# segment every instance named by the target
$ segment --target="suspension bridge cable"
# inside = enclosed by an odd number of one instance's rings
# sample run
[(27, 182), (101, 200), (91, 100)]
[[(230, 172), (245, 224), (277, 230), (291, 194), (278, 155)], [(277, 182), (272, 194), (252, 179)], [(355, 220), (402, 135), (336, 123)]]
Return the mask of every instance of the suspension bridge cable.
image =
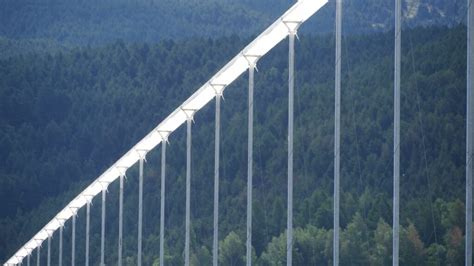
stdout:
[(38, 245), (37, 252), (37, 259), (36, 263), (37, 261), (37, 266), (40, 266), (40, 251), (41, 247), (39, 246)]
[(90, 205), (91, 205), (90, 201), (88, 201), (86, 207), (86, 238), (85, 263), (86, 266), (89, 266), (89, 240), (90, 222)]
[(71, 240), (71, 266), (75, 266), (75, 238), (76, 220), (76, 216), (75, 213), (72, 217), (72, 223)]
[(142, 265), (142, 234), (143, 212), (143, 172), (145, 156), (146, 152), (141, 150), (142, 151), (138, 151), (139, 155), (139, 196), (138, 201), (139, 199), (138, 220), (138, 239), (137, 260), (137, 265), (140, 266)]
[[(365, 193), (365, 189), (367, 186), (367, 179), (362, 177), (362, 171), (361, 162), (360, 147), (359, 138), (357, 129), (356, 116), (355, 102), (356, 98), (355, 93), (355, 89), (353, 85), (353, 81), (351, 71), (351, 66), (348, 48), (347, 36), (343, 34), (342, 45), (344, 46), (347, 70), (347, 75), (348, 83), (347, 88), (350, 92), (349, 97), (352, 99), (349, 99), (351, 110), (352, 116), (352, 120), (351, 118), (353, 132), (355, 137), (356, 155), (357, 168), (359, 181), (359, 187), (360, 193)], [(364, 203), (362, 207), (363, 209), (362, 217), (364, 222), (367, 224), (368, 216), (367, 218), (368, 213), (366, 204)], [(368, 234), (364, 234), (365, 239), (366, 243), (369, 243), (369, 238)]]
[(165, 188), (166, 180), (166, 139), (162, 139), (161, 162), (161, 189), (160, 210), (160, 265), (163, 266), (164, 264), (164, 235), (165, 215), (165, 195), (166, 195), (165, 191), (166, 187)]
[(103, 190), (102, 191), (102, 204), (101, 223), (101, 251), (100, 264), (101, 266), (105, 266), (105, 225), (106, 205), (106, 189), (105, 189)]
[(186, 198), (185, 231), (185, 266), (190, 266), (190, 259), (189, 261), (190, 253), (190, 207), (191, 201), (190, 203), (191, 183), (191, 150), (192, 140), (191, 136), (192, 132), (191, 130), (192, 126), (192, 117), (188, 115), (187, 124), (187, 146), (186, 144), (187, 149), (186, 156)]
[(393, 207), (392, 250), (392, 264), (395, 266), (399, 266), (399, 197), (400, 175), (400, 80), (401, 72), (400, 74), (401, 66), (401, 0), (396, 0), (395, 5), (395, 28), (394, 35), (395, 33), (394, 72), (394, 135), (393, 148), (394, 152), (393, 163)]
[(47, 256), (47, 266), (50, 266), (51, 264), (51, 236), (48, 237)]
[(288, 188), (287, 233), (287, 266), (292, 266), (293, 235), (293, 145), (294, 123), (294, 68), (295, 60), (294, 56), (295, 50), (294, 48), (296, 32), (296, 28), (293, 30), (290, 29), (289, 40), (289, 92), (288, 123)]
[(339, 238), (340, 224), (339, 220), (340, 200), (340, 128), (341, 94), (341, 46), (342, 24), (342, 0), (336, 0), (336, 45), (335, 64), (336, 62), (335, 71), (335, 120), (334, 153), (334, 215), (333, 226), (334, 230), (333, 241), (333, 266), (339, 266)]
[(466, 208), (465, 229), (466, 233), (465, 242), (465, 265), (472, 265), (472, 181), (474, 173), (473, 165), (474, 149), (474, 106), (474, 88), (473, 79), (474, 71), (473, 66), (474, 56), (473, 54), (474, 44), (473, 40), (474, 36), (474, 10), (473, 1), (469, 0), (467, 8), (467, 86), (466, 84), (467, 92), (466, 128)]
[(430, 209), (433, 228), (435, 243), (438, 244), (437, 232), (437, 228), (436, 224), (432, 199), (431, 172), (428, 166), (428, 162), (426, 148), (426, 139), (424, 129), (423, 116), (421, 108), (420, 92), (419, 91), (416, 73), (415, 58), (414, 53), (415, 53), (412, 40), (412, 35), (410, 31), (408, 35), (409, 37), (410, 46), (411, 52), (411, 61), (412, 69), (415, 80), (416, 102), (418, 117), (418, 121), (420, 129), (422, 139), (423, 155), (424, 165), (427, 183), (428, 189), (428, 194), (427, 196), (429, 200), (429, 205)]
[(119, 179), (120, 177), (119, 183), (120, 181), (119, 188), (119, 221), (118, 250), (118, 266), (122, 266), (122, 259), (123, 239), (123, 209), (124, 189), (124, 181), (125, 173), (121, 173)]
[(251, 260), (252, 250), (252, 199), (253, 177), (253, 127), (254, 105), (254, 77), (255, 65), (249, 63), (249, 76), (248, 99), (248, 128), (247, 159), (247, 226), (246, 228), (247, 232), (246, 247), (246, 265), (251, 266), (252, 262)]
[(214, 161), (214, 214), (213, 221), (214, 225), (213, 232), (213, 266), (218, 266), (218, 229), (219, 199), (219, 180), (220, 146), (220, 113), (221, 97), (220, 93), (216, 93), (215, 128), (215, 138)]
[(59, 255), (58, 264), (60, 265), (64, 265), (62, 264), (63, 250), (63, 227), (62, 225), (59, 229)]

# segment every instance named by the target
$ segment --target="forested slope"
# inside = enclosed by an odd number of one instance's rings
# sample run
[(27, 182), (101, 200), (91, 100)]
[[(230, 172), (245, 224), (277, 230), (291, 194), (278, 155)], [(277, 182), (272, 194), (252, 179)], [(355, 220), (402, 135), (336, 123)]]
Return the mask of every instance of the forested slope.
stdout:
[[(185, 99), (250, 40), (237, 37), (227, 37), (214, 40), (198, 38), (180, 41), (162, 41), (155, 45), (117, 42), (103, 47), (75, 49), (53, 55), (31, 53), (0, 60), (0, 203), (0, 261), (4, 261), (80, 191)], [(430, 28), (405, 31), (403, 35), (401, 183), (401, 262), (405, 265), (421, 265), (425, 264), (458, 265), (463, 262), (465, 119), (465, 27), (451, 28)], [(393, 112), (393, 32), (344, 38), (341, 158), (341, 222), (342, 226), (341, 263), (345, 265), (388, 265), (391, 260), (392, 128)], [(294, 257), (295, 265), (331, 264), (332, 228), (334, 40), (332, 35), (314, 37), (302, 35), (296, 49), (295, 158), (295, 215), (296, 237)], [(283, 43), (259, 62), (255, 93), (255, 147), (253, 244), (258, 265), (277, 265), (285, 261), (286, 192), (287, 45)], [(225, 91), (222, 114), (220, 236), (220, 259), (223, 265), (242, 265), (245, 247), (247, 82), (245, 76)], [(209, 265), (211, 256), (212, 228), (214, 105), (210, 105), (196, 115), (193, 134), (192, 220), (192, 261), (198, 265)], [(166, 259), (169, 265), (182, 265), (184, 241), (185, 133), (182, 128), (171, 136), (168, 150), (166, 222)], [(144, 216), (144, 265), (157, 264), (159, 243), (159, 148), (148, 155), (145, 171)], [(128, 171), (125, 187), (125, 254), (127, 265), (134, 265), (136, 252), (137, 168)], [(107, 264), (116, 262), (118, 198), (118, 184), (109, 186), (107, 206)], [(92, 210), (92, 262), (98, 262), (100, 241), (100, 200), (94, 200)], [(80, 210), (77, 231), (77, 264), (83, 264), (85, 213)], [(70, 259), (70, 223), (65, 230), (65, 261)], [(52, 241), (55, 262), (58, 242), (57, 236)]]
[[(132, 42), (155, 42), (159, 40), (192, 37), (219, 37), (236, 34), (244, 38), (261, 31), (276, 19), (293, 4), (296, 0), (156, 0), (104, 0), (100, 1), (84, 0), (3, 0), (0, 4), (0, 37), (17, 40), (47, 40), (64, 45), (92, 45), (109, 43), (119, 39)], [(344, 31), (350, 33), (373, 32), (390, 30), (393, 26), (394, 5), (392, 1), (368, 0), (352, 0), (344, 2)], [(408, 0), (403, 2), (404, 23), (409, 26), (424, 25), (455, 25), (464, 20), (466, 0)], [(317, 15), (308, 22), (311, 27), (306, 27), (306, 32), (329, 33), (333, 31), (334, 4), (335, 0), (330, 0), (328, 4), (319, 11)]]

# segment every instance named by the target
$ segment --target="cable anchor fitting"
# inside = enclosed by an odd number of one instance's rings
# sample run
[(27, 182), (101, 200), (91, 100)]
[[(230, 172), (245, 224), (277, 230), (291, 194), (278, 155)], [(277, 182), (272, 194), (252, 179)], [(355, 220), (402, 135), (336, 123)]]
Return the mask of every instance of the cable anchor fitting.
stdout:
[(164, 142), (168, 144), (169, 144), (169, 135), (173, 132), (169, 131), (165, 131), (156, 129), (155, 130), (158, 134), (160, 137), (163, 143)]
[(185, 114), (186, 118), (188, 121), (192, 121), (194, 124), (194, 114), (195, 114), (197, 110), (193, 109), (189, 109), (183, 108), (181, 105), (180, 107), (181, 111)]
[(298, 34), (298, 30), (302, 23), (301, 21), (283, 21), (282, 19), (282, 23), (287, 27), (289, 35), (290, 34), (291, 36), (291, 34), (295, 35), (298, 40), (300, 40)]
[(262, 57), (260, 55), (244, 54), (244, 52), (242, 52), (243, 57), (244, 57), (248, 64), (249, 68), (251, 67), (255, 69), (258, 73), (257, 61)]

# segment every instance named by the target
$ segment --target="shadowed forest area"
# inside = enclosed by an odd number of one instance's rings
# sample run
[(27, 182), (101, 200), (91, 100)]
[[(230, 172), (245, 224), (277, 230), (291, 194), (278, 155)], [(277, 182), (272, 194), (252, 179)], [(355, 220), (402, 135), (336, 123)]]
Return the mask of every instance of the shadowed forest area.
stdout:
[[(0, 261), (4, 260), (13, 253), (80, 191), (164, 118), (251, 40), (233, 35), (214, 39), (197, 37), (175, 40), (165, 39), (152, 44), (117, 41), (107, 44), (47, 52), (33, 51), (3, 58), (0, 62), (0, 199), (2, 203), (0, 225)], [(464, 260), (464, 227), (466, 30), (463, 25), (451, 28), (439, 27), (416, 28), (404, 31), (402, 43), (401, 213), (400, 262), (404, 265), (461, 265)], [(341, 169), (341, 265), (389, 265), (391, 261), (393, 97), (393, 32), (345, 36), (343, 42)], [(293, 258), (295, 265), (328, 265), (332, 263), (332, 212), (334, 88), (334, 39), (332, 35), (301, 35), (296, 47), (295, 142), (295, 240)], [(287, 43), (283, 42), (259, 62), (255, 80), (254, 193), (253, 242), (255, 265), (285, 265), (287, 96)], [(245, 260), (245, 238), (247, 111), (247, 82), (244, 76), (226, 89), (222, 105), (221, 148), (220, 261), (222, 265), (242, 265)], [(214, 102), (196, 114), (193, 135), (191, 247), (193, 265), (211, 265), (214, 132)], [(182, 265), (184, 243), (185, 131), (183, 126), (171, 136), (168, 151), (165, 240), (168, 265)], [(148, 154), (145, 169), (144, 215), (144, 265), (158, 265), (159, 233), (160, 147)], [(124, 256), (126, 265), (134, 265), (136, 257), (138, 170), (136, 166), (128, 171), (125, 185)], [(117, 260), (118, 186), (116, 182), (109, 186), (107, 197), (106, 262), (113, 265)], [(98, 198), (92, 202), (91, 261), (95, 266), (99, 260), (100, 232), (100, 202)], [(76, 231), (76, 264), (83, 264), (85, 211), (80, 209)], [(67, 222), (64, 236), (65, 264), (70, 260), (70, 222)], [(53, 237), (53, 261), (57, 259), (58, 237)], [(46, 251), (42, 248), (42, 260), (46, 261)]]

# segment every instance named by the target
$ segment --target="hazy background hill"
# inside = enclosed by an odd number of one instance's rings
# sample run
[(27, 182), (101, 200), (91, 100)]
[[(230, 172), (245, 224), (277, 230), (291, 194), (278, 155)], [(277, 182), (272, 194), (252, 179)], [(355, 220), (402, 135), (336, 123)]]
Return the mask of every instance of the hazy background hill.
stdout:
[[(63, 44), (81, 45), (105, 43), (119, 39), (135, 42), (155, 42), (162, 39), (174, 39), (194, 36), (207, 37), (217, 37), (235, 34), (243, 37), (259, 33), (296, 1), (284, 0), (158, 0), (105, 0), (99, 1), (81, 0), (4, 0), (0, 4), (0, 36), (11, 39), (46, 39)], [(393, 1), (369, 0), (346, 0), (344, 8), (344, 32), (349, 33), (357, 33), (392, 29), (393, 23)], [(404, 3), (405, 24), (410, 25), (454, 25), (463, 20), (466, 0), (409, 0)], [(315, 32), (333, 32), (334, 0), (331, 0), (305, 28), (306, 33)]]

